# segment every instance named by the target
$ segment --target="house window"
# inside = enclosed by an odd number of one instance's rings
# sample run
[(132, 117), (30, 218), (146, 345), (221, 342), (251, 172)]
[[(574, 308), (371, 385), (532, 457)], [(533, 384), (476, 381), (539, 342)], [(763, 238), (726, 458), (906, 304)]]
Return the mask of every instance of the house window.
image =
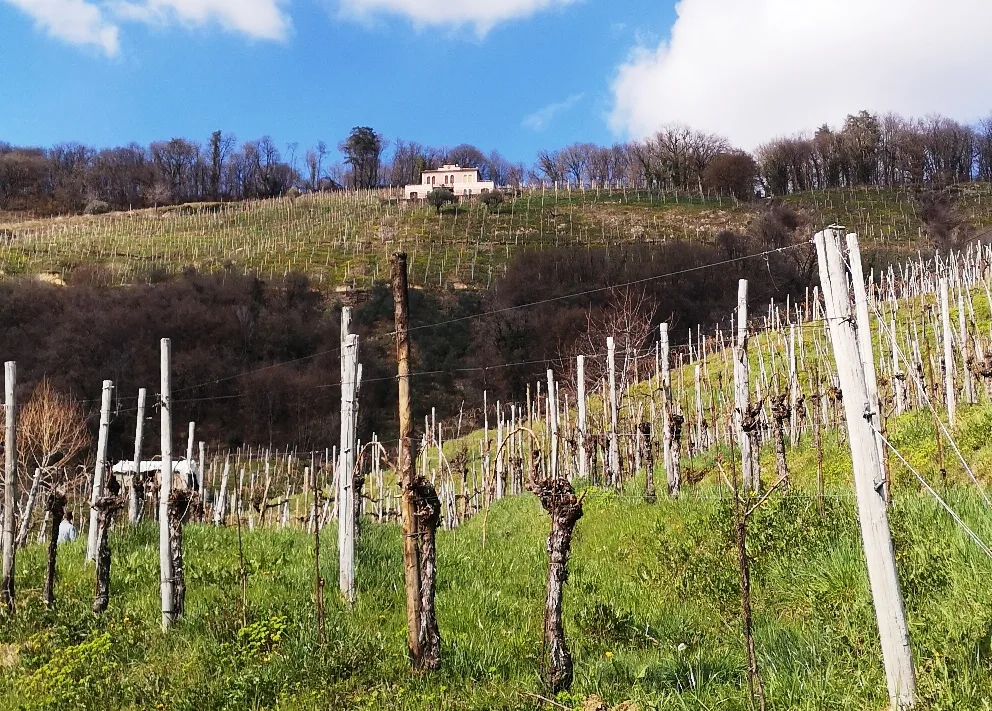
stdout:
[(414, 200), (418, 199), (418, 193), (416, 192), (411, 192), (410, 197), (409, 199)]

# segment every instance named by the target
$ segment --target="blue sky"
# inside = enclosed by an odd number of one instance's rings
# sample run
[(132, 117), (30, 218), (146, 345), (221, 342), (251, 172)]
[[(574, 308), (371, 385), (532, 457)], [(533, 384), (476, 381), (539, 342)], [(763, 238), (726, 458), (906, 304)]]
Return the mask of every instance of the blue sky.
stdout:
[(919, 118), (936, 112), (971, 124), (992, 114), (992, 44), (992, 2), (985, 0), (851, 0), (33, 0), (0, 0), (0, 142), (46, 145), (71, 139), (100, 147), (181, 136), (204, 140), (216, 129), (232, 132), (242, 141), (270, 134), (281, 147), (297, 141), (301, 153), (321, 138), (334, 147), (354, 125), (371, 125), (389, 138), (450, 147), (469, 141), (484, 150), (499, 149), (510, 159), (531, 162), (537, 150), (580, 141), (603, 143), (647, 136), (666, 124), (679, 122), (722, 135), (749, 151), (775, 137), (842, 123), (845, 115), (865, 109)]
[(260, 39), (247, 32), (226, 30), (213, 21), (200, 25), (171, 21), (153, 24), (120, 22), (116, 49), (111, 53), (97, 43), (75, 44), (52, 36), (18, 5), (0, 1), (0, 141), (45, 145), (70, 140), (101, 146), (182, 136), (205, 140), (215, 128), (233, 132), (241, 141), (270, 134), (280, 146), (298, 141), (301, 152), (321, 139), (334, 146), (355, 125), (371, 125), (388, 137), (450, 147), (466, 141), (486, 150), (497, 148), (513, 160), (532, 161), (537, 150), (581, 140), (606, 143), (624, 137), (624, 130), (610, 125), (612, 82), (635, 46), (666, 33), (675, 18), (671, 3), (636, 0), (588, 0), (545, 7), (528, 16), (508, 19), (480, 34), (477, 25), (426, 25), (402, 14), (378, 12), (362, 17), (343, 16), (337, 4), (300, 0), (282, 6), (292, 25), (284, 39)]

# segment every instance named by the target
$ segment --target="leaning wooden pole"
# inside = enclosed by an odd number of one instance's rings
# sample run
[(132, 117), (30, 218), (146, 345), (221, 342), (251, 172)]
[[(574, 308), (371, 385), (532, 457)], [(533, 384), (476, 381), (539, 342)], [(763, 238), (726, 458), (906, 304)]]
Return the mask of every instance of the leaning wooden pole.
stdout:
[(397, 363), (399, 432), (397, 466), (401, 488), (401, 508), (407, 620), (408, 626), (408, 650), (415, 666), (419, 665), (421, 654), (420, 635), (419, 631), (421, 614), (421, 578), (418, 533), (414, 496), (415, 473), (412, 452), (412, 411), (410, 399), (408, 286), (407, 279), (407, 254), (394, 252), (392, 259), (391, 282), (394, 301)]
[(161, 339), (161, 379), (160, 386), (161, 432), (161, 461), (159, 498), (160, 556), (160, 569), (162, 624), (163, 631), (167, 631), (175, 620), (174, 595), (174, 579), (173, 558), (169, 522), (169, 508), (172, 491), (172, 428), (171, 367), (171, 339)]
[(2, 548), (2, 575), (0, 575), (0, 593), (3, 604), (11, 614), (14, 608), (15, 592), (14, 578), (15, 564), (15, 508), (17, 500), (16, 416), (16, 363), (8, 360), (5, 364), (5, 468), (3, 509)]
[(872, 354), (861, 353), (841, 249), (842, 229), (830, 228), (814, 237), (818, 256), (820, 279), (823, 290), (830, 335), (843, 396), (843, 404), (848, 429), (862, 537), (878, 625), (891, 705), (893, 709), (909, 708), (915, 704), (916, 682), (908, 628), (888, 520), (884, 489), (884, 468), (877, 447), (871, 419), (877, 405), (870, 400), (863, 363)]

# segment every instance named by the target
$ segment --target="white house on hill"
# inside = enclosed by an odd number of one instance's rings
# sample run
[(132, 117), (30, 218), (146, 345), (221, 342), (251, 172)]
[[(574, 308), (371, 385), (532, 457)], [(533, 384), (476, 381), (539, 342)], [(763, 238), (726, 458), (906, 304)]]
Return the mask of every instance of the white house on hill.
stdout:
[(424, 199), (433, 190), (438, 187), (446, 187), (452, 190), (457, 197), (469, 197), (484, 194), (495, 190), (495, 183), (491, 181), (480, 181), (478, 168), (463, 167), (456, 165), (445, 165), (435, 170), (427, 170), (422, 173), (421, 183), (405, 186), (405, 196), (407, 200)]

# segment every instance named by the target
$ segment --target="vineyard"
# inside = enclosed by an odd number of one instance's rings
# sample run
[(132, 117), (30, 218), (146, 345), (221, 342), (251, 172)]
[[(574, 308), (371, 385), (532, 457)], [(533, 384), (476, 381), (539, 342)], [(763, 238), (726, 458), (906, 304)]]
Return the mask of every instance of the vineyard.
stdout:
[[(472, 432), (453, 411), (412, 423), (409, 402), (423, 373), (409, 372), (409, 341), (432, 324), (408, 327), (406, 284), (483, 287), (521, 247), (598, 246), (632, 241), (713, 240), (719, 231), (745, 229), (753, 209), (722, 198), (561, 190), (525, 193), (494, 207), (473, 204), (439, 213), (370, 195), (330, 195), (234, 206), (181, 208), (8, 225), (2, 256), (8, 272), (68, 274), (80, 264), (103, 264), (121, 285), (190, 266), (207, 271), (231, 266), (273, 275), (297, 269), (330, 287), (362, 288), (391, 278), (395, 300), (400, 436), (394, 441), (358, 437), (355, 424), (362, 404), (361, 343), (341, 315), (341, 447), (315, 452), (198, 443), (190, 422), (182, 470), (173, 477), (141, 473), (171, 471), (184, 393), (197, 384), (171, 382), (171, 344), (162, 340), (162, 384), (137, 398), (138, 424), (161, 423), (161, 448), (136, 435), (135, 459), (113, 465), (106, 457), (113, 382), (104, 383), (96, 461), (80, 475), (41, 463), (19, 492), (15, 365), (7, 366), (3, 619), (0, 625), (0, 701), (4, 708), (555, 709), (984, 708), (992, 692), (992, 600), (982, 583), (992, 569), (992, 503), (985, 491), (992, 433), (992, 249), (976, 241), (960, 252), (922, 258), (923, 223), (910, 193), (868, 190), (825, 192), (789, 198), (818, 224), (843, 223), (906, 257), (888, 269), (864, 273), (858, 239), (831, 228), (815, 237), (821, 284), (795, 300), (754, 306), (742, 280), (737, 309), (715, 326), (674, 335), (665, 322), (646, 347), (622, 332), (531, 386), (519, 403), (482, 401), (483, 426)], [(960, 194), (957, 205), (979, 232), (992, 223), (987, 186)], [(63, 508), (80, 523), (79, 541), (55, 544)], [(803, 242), (773, 251), (814, 249)]]
[[(726, 197), (644, 190), (531, 189), (489, 205), (477, 201), (446, 207), (439, 213), (429, 206), (404, 203), (390, 192), (320, 194), (255, 202), (194, 204), (103, 215), (0, 222), (0, 271), (7, 274), (45, 274), (62, 280), (83, 265), (86, 278), (95, 279), (92, 266), (101, 264), (100, 281), (113, 284), (147, 281), (190, 268), (206, 272), (232, 268), (272, 278), (297, 270), (325, 288), (362, 289), (387, 278), (389, 253), (400, 250), (410, 254), (410, 282), (423, 287), (486, 288), (520, 249), (551, 247), (591, 247), (643, 242), (656, 243), (669, 241), (710, 242), (723, 230), (743, 231), (759, 209)], [(910, 190), (855, 188), (796, 194), (786, 198), (814, 224), (844, 224), (876, 247), (908, 252), (925, 241), (926, 231), (914, 193)], [(992, 226), (992, 185), (971, 184), (953, 190), (961, 216), (981, 231)]]

